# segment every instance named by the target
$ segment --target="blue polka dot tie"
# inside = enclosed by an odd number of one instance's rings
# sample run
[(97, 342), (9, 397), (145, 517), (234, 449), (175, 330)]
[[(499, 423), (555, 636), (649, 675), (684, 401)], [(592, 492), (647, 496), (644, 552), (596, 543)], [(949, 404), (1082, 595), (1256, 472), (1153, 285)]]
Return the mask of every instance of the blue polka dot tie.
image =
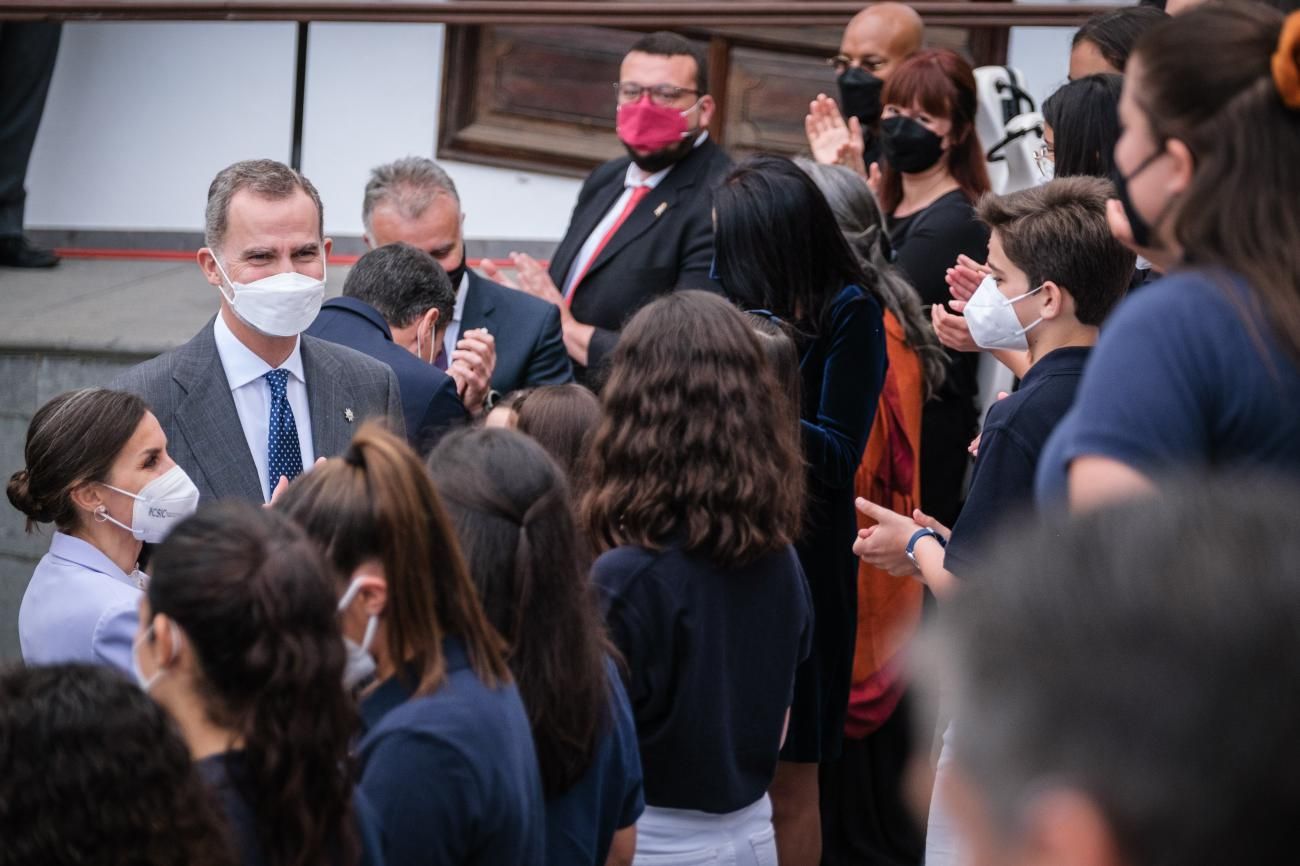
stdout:
[(271, 390), (268, 445), (268, 465), (269, 489), (273, 490), (281, 477), (286, 477), (291, 481), (303, 471), (303, 465), (298, 432), (292, 409), (287, 398), (287, 384), (288, 370), (276, 369), (264, 374)]

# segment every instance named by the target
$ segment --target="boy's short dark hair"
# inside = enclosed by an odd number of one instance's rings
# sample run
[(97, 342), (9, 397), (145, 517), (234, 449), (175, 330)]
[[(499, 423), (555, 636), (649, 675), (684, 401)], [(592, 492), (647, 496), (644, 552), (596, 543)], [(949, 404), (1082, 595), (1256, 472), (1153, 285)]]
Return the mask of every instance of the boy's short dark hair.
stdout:
[(644, 36), (631, 46), (627, 53), (638, 52), (658, 56), (687, 56), (692, 58), (696, 65), (696, 83), (697, 97), (709, 93), (708, 68), (706, 56), (703, 49), (698, 44), (675, 33), (664, 31), (657, 31)]
[(1131, 283), (1137, 256), (1113, 237), (1106, 218), (1106, 200), (1114, 197), (1114, 188), (1107, 180), (1091, 177), (1058, 178), (1044, 185), (1004, 195), (984, 194), (977, 206), (978, 217), (997, 233), (1008, 259), (1028, 276), (1030, 290), (1050, 280), (1070, 293), (1075, 303), (1077, 317), (1084, 325), (1099, 325), (1123, 296)]

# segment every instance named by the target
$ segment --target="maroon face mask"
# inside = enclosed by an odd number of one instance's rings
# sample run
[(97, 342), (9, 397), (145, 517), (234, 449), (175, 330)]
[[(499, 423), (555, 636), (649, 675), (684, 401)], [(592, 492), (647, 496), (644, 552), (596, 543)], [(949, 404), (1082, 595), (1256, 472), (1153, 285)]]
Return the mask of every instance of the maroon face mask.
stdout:
[(630, 148), (639, 151), (656, 151), (679, 143), (689, 134), (686, 113), (674, 108), (654, 105), (649, 99), (644, 98), (638, 102), (619, 105), (617, 112), (617, 133), (620, 140)]

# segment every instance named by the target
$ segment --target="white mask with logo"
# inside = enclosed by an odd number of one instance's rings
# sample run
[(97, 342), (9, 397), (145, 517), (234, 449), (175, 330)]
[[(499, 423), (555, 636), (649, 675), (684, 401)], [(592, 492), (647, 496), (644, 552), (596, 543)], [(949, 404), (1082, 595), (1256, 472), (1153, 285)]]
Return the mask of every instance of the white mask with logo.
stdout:
[(138, 540), (152, 544), (161, 542), (176, 524), (196, 511), (200, 492), (180, 465), (174, 465), (172, 469), (149, 482), (136, 494), (104, 483), (104, 487), (134, 499), (131, 525), (126, 525), (109, 515), (105, 506), (100, 506), (96, 511), (97, 518), (102, 521), (110, 522), (129, 532)]
[(1022, 327), (1014, 309), (1014, 304), (1041, 291), (1041, 286), (1009, 300), (999, 290), (992, 275), (987, 274), (962, 311), (974, 342), (983, 349), (1006, 349), (1023, 351), (1028, 349), (1027, 333), (1042, 321), (1041, 317), (1027, 326)]
[[(292, 270), (280, 273), (246, 284), (232, 282), (213, 252), (213, 258), (224, 281), (218, 287), (237, 316), (251, 327), (270, 336), (286, 337), (297, 336), (308, 328), (316, 318), (323, 304), (326, 273), (324, 259), (322, 259), (323, 278), (318, 280)], [(225, 285), (230, 285), (231, 294), (226, 293)]]

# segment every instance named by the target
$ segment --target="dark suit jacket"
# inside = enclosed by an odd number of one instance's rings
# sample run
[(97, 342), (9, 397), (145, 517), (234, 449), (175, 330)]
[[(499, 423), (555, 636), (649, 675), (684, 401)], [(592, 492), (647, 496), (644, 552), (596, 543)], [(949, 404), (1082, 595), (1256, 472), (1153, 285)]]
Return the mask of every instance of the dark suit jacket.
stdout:
[(458, 394), (455, 381), (448, 374), (393, 343), (389, 325), (373, 307), (355, 298), (339, 297), (327, 301), (307, 333), (311, 335), (361, 352), (386, 364), (396, 375), (400, 388), (402, 408), (408, 440), (422, 453), (431, 447), (445, 430), (468, 420), (468, 414)]
[[(591, 264), (572, 297), (571, 310), (578, 321), (595, 326), (589, 350), (588, 370), (596, 371), (614, 347), (625, 320), (658, 296), (678, 288), (719, 290), (709, 274), (713, 258), (712, 190), (730, 168), (730, 158), (710, 139), (689, 153), (637, 207)], [(587, 238), (623, 193), (629, 157), (621, 157), (596, 168), (583, 185), (568, 228), (551, 261), (550, 274), (557, 287), (563, 288), (565, 279)], [(589, 382), (585, 370), (578, 375)]]
[[(264, 500), (263, 485), (248, 447), (216, 345), (211, 321), (195, 337), (182, 346), (125, 371), (110, 384), (112, 388), (136, 393), (144, 399), (167, 435), (169, 455), (186, 471), (199, 489), (201, 500), (239, 498), (259, 503)], [(314, 451), (317, 457), (337, 455), (346, 449), (359, 425), (368, 418), (386, 419), (391, 430), (404, 433), (397, 379), (390, 369), (371, 358), (343, 347), (305, 335), (301, 337), (301, 352), (309, 404)]]
[(488, 280), (471, 270), (461, 322), (461, 332), (486, 327), (496, 339), (496, 364), (490, 384), (503, 395), (525, 387), (565, 383), (573, 380), (573, 370), (564, 344), (558, 308), (537, 298)]

